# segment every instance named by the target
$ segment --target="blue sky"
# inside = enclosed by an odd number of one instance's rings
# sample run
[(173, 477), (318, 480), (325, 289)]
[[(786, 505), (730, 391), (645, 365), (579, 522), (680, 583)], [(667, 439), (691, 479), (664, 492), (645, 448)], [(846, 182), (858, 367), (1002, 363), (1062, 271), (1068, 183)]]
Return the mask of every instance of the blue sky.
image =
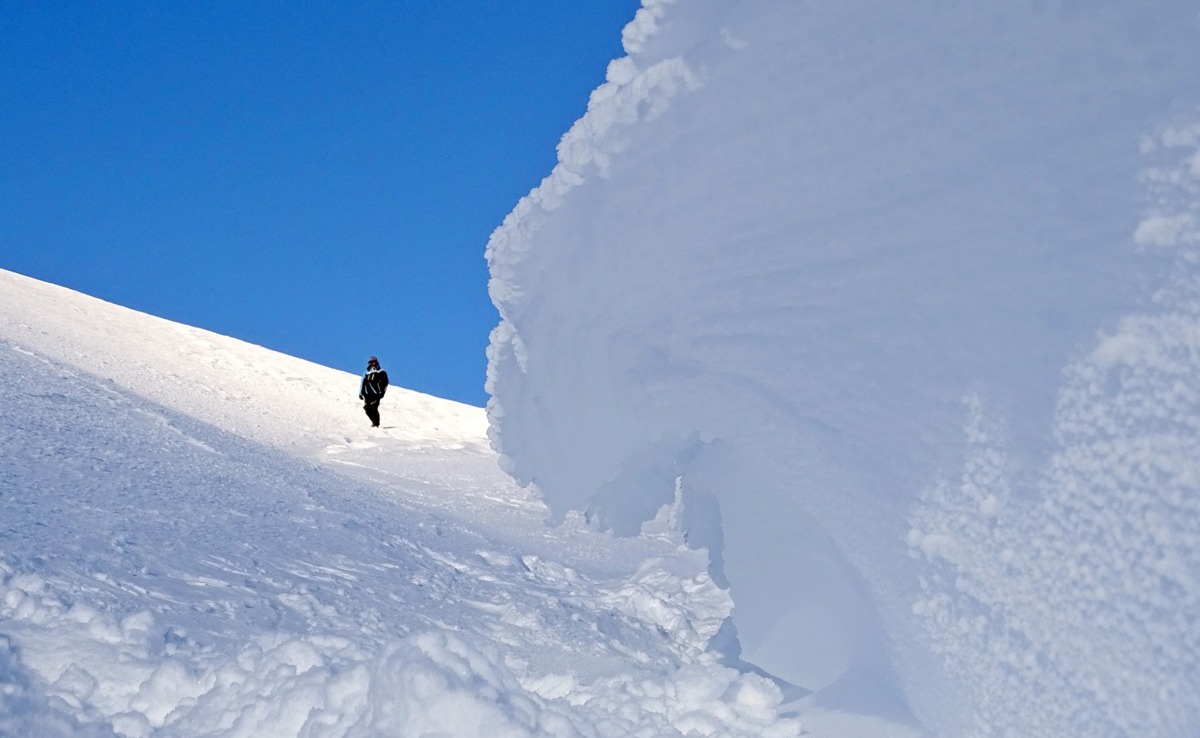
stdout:
[(163, 317), (208, 329), (348, 371), (361, 372), (368, 354), (377, 354), (397, 385), (482, 406), (487, 335), (498, 319), (486, 293), (485, 240), (514, 204), (551, 171), (559, 136), (585, 111), (588, 93), (603, 80), (607, 62), (621, 55), (620, 30), (640, 5), (636, 0), (435, 2), (229, 2), (89, 3), (81, 2), (5, 2), (0, 12), (0, 266)]

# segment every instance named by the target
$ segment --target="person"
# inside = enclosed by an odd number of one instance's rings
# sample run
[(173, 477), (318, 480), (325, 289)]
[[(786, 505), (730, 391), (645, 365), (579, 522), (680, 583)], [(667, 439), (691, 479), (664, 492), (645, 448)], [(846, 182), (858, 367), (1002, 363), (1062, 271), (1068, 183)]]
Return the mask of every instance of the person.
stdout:
[(378, 408), (380, 401), (386, 392), (388, 385), (388, 377), (386, 372), (381, 369), (378, 359), (374, 356), (370, 356), (368, 361), (367, 370), (363, 378), (360, 388), (359, 400), (364, 401), (364, 409), (366, 414), (371, 421), (373, 427), (380, 427), (380, 418)]

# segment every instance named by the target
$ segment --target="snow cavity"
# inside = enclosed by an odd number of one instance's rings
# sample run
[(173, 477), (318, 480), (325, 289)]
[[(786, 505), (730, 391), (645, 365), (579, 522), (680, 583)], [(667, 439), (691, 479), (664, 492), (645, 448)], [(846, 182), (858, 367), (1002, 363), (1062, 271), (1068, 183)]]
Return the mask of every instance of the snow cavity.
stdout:
[[(1196, 732), (1199, 627), (1189, 602), (1200, 555), (1189, 520), (1195, 520), (1195, 373), (1190, 266), (1197, 243), (1196, 127), (1186, 121), (1142, 138), (1200, 95), (1196, 8), (1185, 1), (1137, 7), (1114, 0), (1081, 6), (1023, 1), (987, 8), (920, 2), (883, 7), (863, 0), (825, 4), (695, 0), (687, 3), (647, 2), (625, 34), (626, 51), (559, 148), (560, 164), (500, 225), (488, 245), (492, 296), (503, 318), (489, 345), (490, 438), (516, 480), (536, 486), (557, 515), (583, 509), (592, 523), (629, 535), (678, 494), (689, 544), (708, 549), (713, 580), (731, 588), (736, 639), (718, 639), (730, 653), (815, 692), (812, 703), (916, 720), (948, 735), (1187, 735)], [(1173, 286), (1151, 301), (1148, 286), (1166, 278)], [(1138, 211), (1138, 173), (1151, 208)]]

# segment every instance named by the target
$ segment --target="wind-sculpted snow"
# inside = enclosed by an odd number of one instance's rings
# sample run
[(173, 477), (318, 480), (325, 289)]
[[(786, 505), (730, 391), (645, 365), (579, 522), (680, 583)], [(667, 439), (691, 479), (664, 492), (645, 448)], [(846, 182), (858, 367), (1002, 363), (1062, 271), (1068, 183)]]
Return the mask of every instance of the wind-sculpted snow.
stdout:
[[(930, 565), (924, 598), (917, 605), (936, 646), (979, 699), (979, 733), (987, 735), (1003, 724), (1021, 735), (1194, 736), (1200, 728), (1200, 277), (1200, 227), (1178, 228), (1200, 209), (1200, 125), (1173, 126), (1146, 147), (1174, 160), (1148, 171), (1144, 177), (1156, 192), (1152, 211), (1137, 232), (1160, 234), (1142, 242), (1176, 252), (1171, 280), (1147, 311), (1125, 317), (1087, 354), (1069, 366), (1055, 417), (1054, 451), (1039, 481), (1025, 485), (1010, 477), (1004, 430), (976, 397), (968, 399), (967, 460), (961, 476), (931, 489), (917, 510), (909, 542)], [(1155, 224), (1174, 223), (1167, 238)]]
[(534, 485), (558, 515), (583, 509), (591, 523), (630, 535), (678, 492), (689, 544), (708, 549), (714, 580), (729, 585), (742, 658), (816, 693), (805, 705), (871, 712), (899, 725), (913, 719), (941, 735), (1191, 735), (1200, 717), (1191, 580), (1200, 563), (1194, 541), (1194, 445), (1196, 357), (1186, 294), (1192, 260), (1169, 252), (1196, 239), (1196, 156), (1143, 175), (1154, 211), (1139, 212), (1139, 177), (1148, 156), (1177, 155), (1196, 129), (1179, 124), (1138, 148), (1144, 134), (1200, 101), (1200, 23), (1194, 3), (1007, 4), (694, 2), (648, 3), (625, 34), (626, 51), (560, 146), (560, 164), (496, 231), (489, 246), (493, 298), (503, 317), (489, 348), (490, 436), (517, 480)]

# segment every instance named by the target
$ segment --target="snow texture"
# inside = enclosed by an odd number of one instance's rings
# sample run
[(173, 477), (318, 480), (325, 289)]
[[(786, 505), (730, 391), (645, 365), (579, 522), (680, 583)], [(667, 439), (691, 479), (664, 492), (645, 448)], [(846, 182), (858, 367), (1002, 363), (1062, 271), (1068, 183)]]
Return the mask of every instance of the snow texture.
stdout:
[[(967, 398), (967, 458), (960, 478), (940, 482), (918, 505), (909, 542), (931, 566), (916, 612), (924, 619), (937, 648), (978, 697), (981, 727), (1001, 722), (1020, 734), (1093, 735), (1195, 735), (1200, 729), (1200, 446), (1200, 274), (1197, 270), (1200, 229), (1173, 229), (1176, 263), (1169, 281), (1146, 311), (1128, 315), (1067, 369), (1055, 416), (1053, 452), (1029, 499), (1015, 501), (1004, 430), (975, 396)], [(1188, 164), (1200, 151), (1200, 136), (1180, 139), (1181, 129), (1174, 126), (1158, 137), (1166, 160), (1144, 174), (1158, 193), (1138, 233), (1154, 223), (1183, 221), (1200, 206), (1200, 173)]]
[(502, 316), (489, 345), (490, 437), (508, 472), (538, 491), (559, 518), (580, 510), (593, 526), (629, 536), (676, 497), (689, 544), (708, 552), (712, 580), (729, 588), (736, 609), (722, 646), (731, 662), (745, 660), (814, 693), (803, 706), (874, 715), (892, 736), (908, 726), (946, 736), (1191, 736), (1200, 733), (1200, 665), (1197, 406), (1200, 225), (1200, 8), (1186, 1), (992, 4), (647, 0), (623, 35), (626, 50), (559, 147), (559, 165), (499, 226), (488, 245), (492, 297)]
[(704, 557), (682, 545), (668, 509), (637, 538), (621, 540), (589, 530), (577, 517), (548, 530), (545, 506), (506, 477), (486, 443), (483, 411), (393, 387), (382, 405), (384, 428), (371, 429), (355, 398), (359, 378), (0, 271), (0, 616), (0, 736), (7, 738), (289, 737), (318, 738), (608, 738), (676, 736), (791, 737), (801, 734), (796, 716), (780, 716), (783, 692), (772, 679), (729, 667), (707, 647), (730, 615), (730, 595), (711, 581)]

